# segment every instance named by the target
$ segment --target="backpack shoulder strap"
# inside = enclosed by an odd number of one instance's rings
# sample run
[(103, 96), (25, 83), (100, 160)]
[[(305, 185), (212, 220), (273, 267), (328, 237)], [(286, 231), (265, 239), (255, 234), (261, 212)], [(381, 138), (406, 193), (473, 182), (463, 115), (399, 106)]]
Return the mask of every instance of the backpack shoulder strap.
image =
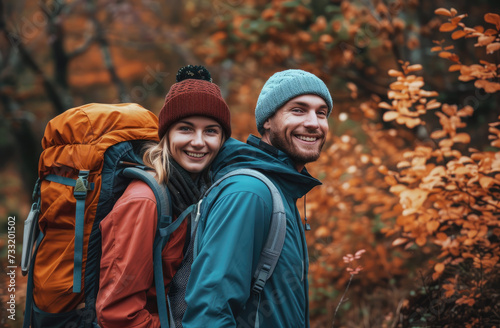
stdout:
[(210, 189), (206, 191), (205, 196), (215, 187), (219, 185), (223, 180), (236, 175), (245, 175), (254, 177), (265, 183), (270, 190), (273, 204), (271, 222), (268, 235), (265, 243), (255, 272), (253, 277), (254, 281), (252, 286), (252, 290), (256, 295), (261, 293), (267, 281), (271, 276), (276, 266), (282, 250), (286, 233), (286, 216), (282, 198), (280, 193), (274, 184), (262, 173), (253, 169), (237, 169), (225, 175), (219, 179), (212, 185)]
[(169, 196), (166, 188), (162, 187), (154, 178), (151, 174), (147, 173), (144, 167), (140, 166), (133, 167), (128, 167), (123, 170), (123, 175), (129, 178), (134, 179), (140, 180), (147, 184), (153, 192), (155, 196), (157, 203), (157, 210), (159, 223), (161, 222), (168, 225), (172, 221), (171, 214), (172, 210), (171, 205), (169, 201)]
[(152, 175), (146, 172), (145, 167), (141, 166), (134, 167), (128, 167), (123, 170), (123, 175), (129, 178), (141, 180), (149, 186), (153, 192), (155, 196), (157, 204), (157, 229), (154, 242), (153, 251), (154, 280), (157, 297), (158, 315), (159, 313), (160, 323), (162, 328), (169, 327), (169, 322), (167, 310), (167, 302), (163, 277), (162, 258), (162, 253), (163, 247), (168, 239), (168, 235), (166, 236), (161, 233), (162, 230), (172, 224), (172, 210), (170, 198), (167, 188), (163, 187), (154, 179)]

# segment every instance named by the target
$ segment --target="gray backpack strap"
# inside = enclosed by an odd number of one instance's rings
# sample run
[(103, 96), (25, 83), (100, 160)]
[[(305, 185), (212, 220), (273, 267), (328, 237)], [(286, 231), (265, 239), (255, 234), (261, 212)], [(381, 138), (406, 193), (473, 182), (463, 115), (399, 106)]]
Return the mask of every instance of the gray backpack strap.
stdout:
[(276, 187), (265, 175), (258, 171), (251, 169), (238, 169), (225, 175), (219, 179), (212, 185), (210, 189), (206, 191), (205, 196), (215, 187), (219, 185), (223, 180), (236, 175), (245, 175), (257, 178), (266, 184), (271, 193), (273, 205), (271, 222), (268, 235), (260, 256), (259, 262), (253, 277), (254, 281), (252, 287), (252, 291), (257, 295), (261, 293), (267, 281), (271, 276), (276, 266), (282, 250), (286, 233), (286, 216), (282, 199), (280, 193)]

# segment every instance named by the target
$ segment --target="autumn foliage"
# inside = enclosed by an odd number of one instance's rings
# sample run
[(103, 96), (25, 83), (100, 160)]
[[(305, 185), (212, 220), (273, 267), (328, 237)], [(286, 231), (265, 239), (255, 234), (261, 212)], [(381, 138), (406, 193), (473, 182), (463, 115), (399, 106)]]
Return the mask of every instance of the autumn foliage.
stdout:
[[(3, 51), (14, 62), (22, 61), (20, 74), (13, 67), (0, 74), (0, 96), (6, 105), (6, 122), (12, 122), (13, 137), (19, 144), (5, 149), (31, 155), (38, 151), (22, 144), (28, 136), (40, 136), (46, 122), (68, 103), (135, 101), (158, 113), (178, 66), (196, 63), (207, 65), (227, 100), (232, 112), (233, 137), (244, 141), (249, 132), (256, 134), (253, 110), (264, 81), (275, 71), (296, 67), (316, 74), (326, 82), (334, 100), (329, 136), (319, 160), (306, 166), (309, 172), (324, 183), (296, 203), (313, 228), (306, 235), (309, 251), (310, 308), (312, 327), (491, 327), (500, 327), (500, 145), (500, 15), (491, 7), (465, 2), (455, 8), (437, 8), (433, 1), (405, 0), (384, 1), (380, 0), (270, 0), (164, 1), (87, 1), (95, 7), (78, 2), (40, 1), (46, 20), (16, 41), (12, 23), (3, 33), (19, 44), (20, 58)], [(28, 201), (12, 201), (6, 190), (21, 189), (0, 187), (5, 195), (0, 213), (27, 212)], [(29, 174), (16, 174), (19, 164), (13, 161), (0, 178), (21, 185)], [(24, 17), (38, 17), (35, 6), (29, 6)], [(26, 125), (32, 126), (31, 134), (25, 133)], [(31, 49), (33, 61), (25, 56)], [(0, 133), (6, 130), (0, 121)]]

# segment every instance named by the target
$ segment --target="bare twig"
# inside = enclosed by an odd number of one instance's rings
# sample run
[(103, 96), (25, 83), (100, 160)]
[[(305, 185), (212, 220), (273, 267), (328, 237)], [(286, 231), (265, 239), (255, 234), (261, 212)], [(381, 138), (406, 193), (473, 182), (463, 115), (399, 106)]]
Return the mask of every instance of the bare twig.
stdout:
[(333, 318), (332, 324), (332, 328), (334, 328), (334, 324), (336, 315), (339, 309), (341, 304), (343, 303), (344, 297), (345, 297), (350, 285), (352, 280), (354, 276), (354, 274), (351, 274), (348, 283), (344, 292), (341, 298), (337, 307), (336, 308)]

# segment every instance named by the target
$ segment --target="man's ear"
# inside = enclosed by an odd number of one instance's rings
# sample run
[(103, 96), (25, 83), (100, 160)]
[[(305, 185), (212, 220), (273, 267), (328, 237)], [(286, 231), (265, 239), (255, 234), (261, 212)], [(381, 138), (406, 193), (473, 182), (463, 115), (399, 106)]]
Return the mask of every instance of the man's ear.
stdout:
[(270, 129), (271, 128), (271, 124), (270, 119), (272, 118), (269, 118), (264, 122), (263, 127), (265, 131), (266, 129), (266, 131)]

